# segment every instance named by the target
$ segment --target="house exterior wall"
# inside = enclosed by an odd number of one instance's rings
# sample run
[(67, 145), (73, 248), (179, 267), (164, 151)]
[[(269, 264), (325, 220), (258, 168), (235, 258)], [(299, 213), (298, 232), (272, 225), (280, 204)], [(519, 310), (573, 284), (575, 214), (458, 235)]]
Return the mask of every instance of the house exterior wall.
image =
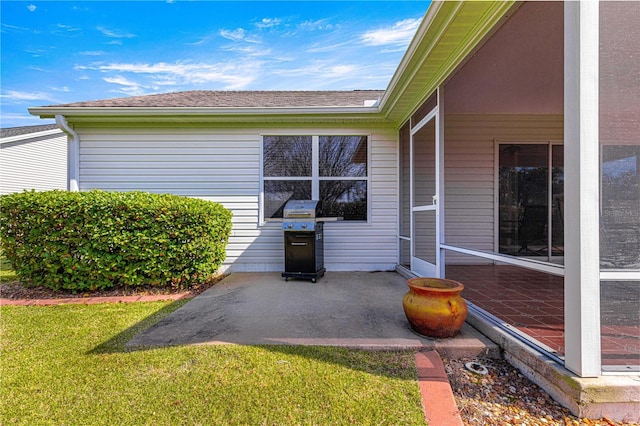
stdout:
[(331, 129), (304, 128), (198, 129), (170, 128), (156, 129), (144, 128), (110, 129), (76, 127), (80, 139), (79, 160), (79, 189), (83, 191), (94, 189), (121, 191), (138, 190), (195, 197), (219, 202), (233, 212), (233, 230), (227, 249), (227, 258), (221, 270), (226, 271), (279, 271), (284, 269), (283, 236), (280, 223), (274, 222), (261, 223), (259, 214), (261, 187), (261, 134), (370, 134), (369, 219), (367, 223), (346, 222), (326, 223), (324, 231), (325, 267), (329, 270), (391, 270), (397, 264), (397, 131), (390, 129), (335, 128)]
[[(450, 114), (445, 116), (444, 172), (445, 186), (445, 238), (446, 244), (477, 250), (493, 251), (497, 249), (494, 244), (495, 238), (495, 141), (516, 142), (543, 141), (563, 141), (563, 117), (559, 115), (499, 115), (477, 114)], [(447, 264), (459, 264), (467, 262), (477, 263), (482, 261), (453, 253), (447, 253)]]
[(62, 131), (54, 134), (32, 138), (26, 137), (24, 139), (12, 140), (0, 144), (0, 194), (6, 194), (34, 189), (40, 191), (67, 188), (67, 137)]

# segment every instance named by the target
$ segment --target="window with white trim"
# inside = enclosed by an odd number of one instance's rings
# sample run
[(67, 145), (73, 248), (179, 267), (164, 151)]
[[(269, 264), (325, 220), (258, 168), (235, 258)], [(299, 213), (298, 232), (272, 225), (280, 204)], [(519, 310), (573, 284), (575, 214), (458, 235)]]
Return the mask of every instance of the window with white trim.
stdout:
[(368, 137), (358, 135), (306, 136), (275, 135), (263, 137), (263, 170), (264, 218), (282, 218), (283, 208), (287, 201), (294, 199), (318, 199), (323, 202), (324, 217), (339, 217), (346, 221), (367, 221), (368, 199)]

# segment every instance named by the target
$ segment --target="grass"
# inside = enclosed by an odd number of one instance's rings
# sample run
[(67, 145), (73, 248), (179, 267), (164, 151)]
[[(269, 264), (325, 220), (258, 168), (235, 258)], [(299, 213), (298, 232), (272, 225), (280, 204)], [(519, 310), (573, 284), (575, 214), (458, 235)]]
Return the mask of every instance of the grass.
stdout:
[(370, 425), (425, 425), (412, 352), (367, 352), (328, 347), (255, 346), (183, 346), (130, 351), (123, 345), (134, 335), (185, 302), (155, 302), (123, 304), (36, 306), (1, 306), (0, 365), (0, 424), (66, 424), (117, 425), (136, 424), (173, 425), (177, 424), (230, 425), (336, 425), (347, 424)]

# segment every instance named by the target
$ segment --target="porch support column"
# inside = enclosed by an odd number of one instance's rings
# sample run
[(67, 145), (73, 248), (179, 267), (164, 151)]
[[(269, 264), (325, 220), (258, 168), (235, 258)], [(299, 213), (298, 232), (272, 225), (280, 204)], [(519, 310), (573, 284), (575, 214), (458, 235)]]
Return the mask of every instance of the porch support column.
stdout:
[(446, 251), (440, 247), (446, 243), (445, 224), (445, 182), (444, 147), (445, 141), (444, 112), (444, 85), (440, 85), (437, 90), (437, 101), (438, 111), (436, 127), (437, 131), (436, 149), (437, 191), (437, 223), (437, 249), (436, 253), (437, 277), (441, 278), (445, 278)]
[(599, 1), (565, 1), (564, 8), (564, 104), (565, 228), (565, 367), (582, 377), (599, 376), (601, 372), (599, 249), (599, 106), (598, 98), (599, 80)]

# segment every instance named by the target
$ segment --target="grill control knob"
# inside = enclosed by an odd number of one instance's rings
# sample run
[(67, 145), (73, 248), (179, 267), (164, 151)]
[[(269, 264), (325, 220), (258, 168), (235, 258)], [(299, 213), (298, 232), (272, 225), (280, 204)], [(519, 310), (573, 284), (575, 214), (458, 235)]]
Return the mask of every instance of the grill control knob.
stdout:
[(290, 223), (287, 225), (289, 229), (292, 229), (293, 227), (293, 223)]
[(302, 226), (303, 229), (306, 229), (307, 227), (307, 223), (303, 223)]

